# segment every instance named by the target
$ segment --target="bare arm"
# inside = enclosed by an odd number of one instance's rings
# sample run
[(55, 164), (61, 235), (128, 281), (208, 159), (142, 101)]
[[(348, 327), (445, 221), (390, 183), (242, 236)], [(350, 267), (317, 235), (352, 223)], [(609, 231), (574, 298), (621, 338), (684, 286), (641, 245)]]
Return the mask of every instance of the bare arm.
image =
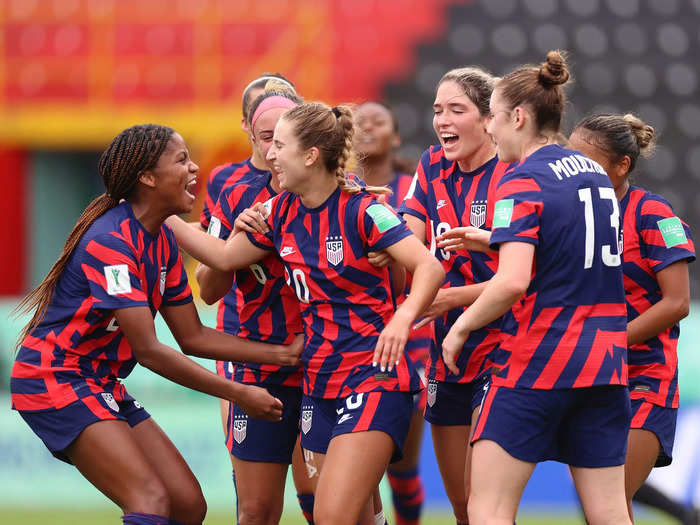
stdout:
[(300, 337), (291, 345), (281, 345), (264, 343), (241, 338), (204, 326), (200, 320), (194, 303), (189, 303), (184, 305), (164, 307), (160, 310), (166, 322), (184, 353), (200, 357), (225, 361), (239, 361), (271, 364), (284, 366), (289, 365), (299, 365), (299, 358), (302, 348), (302, 338)]
[(487, 283), (482, 293), (470, 307), (462, 313), (450, 330), (443, 343), (443, 359), (450, 370), (454, 373), (460, 372), (456, 366), (456, 361), (464, 343), (472, 331), (481, 327), (498, 318), (508, 311), (513, 305), (526, 291), (530, 282), (535, 250), (534, 244), (519, 242), (505, 242), (500, 247), (499, 265), (495, 275)]
[(406, 223), (409, 228), (420, 241), (425, 245), (426, 239), (426, 223), (422, 221), (418, 218), (412, 215), (408, 214), (403, 214), (403, 217)]
[(216, 270), (224, 272), (244, 268), (262, 259), (269, 252), (252, 244), (245, 233), (241, 232), (231, 237), (226, 241), (216, 238), (190, 226), (177, 216), (172, 216), (167, 219), (166, 223), (172, 228), (180, 247), (200, 262)]
[(490, 240), (491, 232), (470, 226), (466, 227), (456, 227), (441, 235), (436, 239), (438, 247), (446, 251), (464, 251), (469, 250), (485, 252), (494, 251), (490, 247)]
[(189, 388), (240, 404), (250, 416), (276, 421), (281, 420), (282, 410), (282, 403), (263, 389), (230, 381), (207, 370), (177, 351), (158, 341), (150, 309), (144, 306), (114, 310), (114, 315), (130, 346), (137, 361), (154, 372), (174, 382)]
[(419, 328), (431, 322), (438, 317), (455, 308), (463, 306), (468, 306), (472, 304), (484, 290), (487, 282), (455, 287), (441, 288), (438, 292), (432, 304), (423, 312), (421, 320), (416, 324), (415, 328)]
[(374, 362), (380, 364), (383, 370), (388, 365), (389, 371), (398, 363), (408, 339), (410, 327), (415, 320), (432, 301), (445, 278), (445, 273), (440, 263), (430, 253), (416, 236), (410, 236), (385, 249), (393, 259), (404, 266), (413, 276), (409, 294), (380, 335), (374, 356)]
[(687, 260), (673, 263), (656, 274), (662, 296), (661, 300), (627, 324), (628, 346), (641, 343), (659, 334), (688, 315), (689, 309), (689, 281)]

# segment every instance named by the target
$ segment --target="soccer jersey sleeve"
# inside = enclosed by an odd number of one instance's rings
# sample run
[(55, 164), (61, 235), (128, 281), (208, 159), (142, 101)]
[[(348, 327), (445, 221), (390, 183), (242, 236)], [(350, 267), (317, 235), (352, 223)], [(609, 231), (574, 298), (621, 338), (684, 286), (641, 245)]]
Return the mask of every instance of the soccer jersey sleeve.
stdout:
[(211, 213), (211, 217), (207, 231), (211, 235), (218, 238), (227, 240), (233, 228), (233, 223), (237, 215), (234, 215), (231, 204), (231, 199), (235, 186), (232, 186), (222, 191), (216, 204)]
[(193, 301), (193, 299), (182, 257), (175, 238), (171, 230), (167, 230), (166, 238), (168, 243), (170, 255), (165, 277), (164, 285), (162, 284), (163, 280), (163, 276), (161, 273), (159, 285), (163, 286), (161, 290), (163, 298), (163, 306), (179, 306)]
[(380, 251), (398, 242), (404, 238), (412, 235), (405, 222), (393, 209), (372, 199), (367, 205), (367, 203), (359, 209), (364, 210), (360, 215), (361, 225), (360, 230), (367, 245), (369, 251)]
[(256, 246), (264, 250), (273, 251), (275, 250), (274, 238), (274, 233), (279, 226), (279, 211), (281, 199), (287, 193), (283, 193), (270, 199), (264, 203), (264, 205), (268, 212), (267, 223), (269, 230), (267, 233), (263, 234), (256, 232), (255, 233), (245, 232), (251, 242)]
[(148, 305), (148, 298), (139, 274), (137, 258), (133, 248), (117, 234), (113, 233), (100, 235), (90, 240), (85, 246), (84, 250), (76, 254), (80, 257), (80, 266), (87, 280), (91, 296), (97, 300), (93, 307), (108, 310)]
[(421, 221), (426, 222), (428, 217), (427, 206), (428, 199), (427, 198), (428, 189), (427, 174), (428, 173), (431, 159), (430, 149), (427, 149), (422, 155), (412, 182), (398, 211), (402, 214), (410, 214), (420, 219)]
[(682, 260), (695, 261), (695, 251), (690, 229), (686, 223), (676, 216), (671, 207), (664, 199), (658, 196), (650, 196), (640, 202), (637, 217), (637, 221), (641, 252), (648, 261), (650, 268), (656, 273), (675, 262)]
[(503, 177), (496, 192), (496, 203), (494, 207), (491, 240), (491, 247), (496, 250), (499, 244), (506, 242), (524, 242), (537, 245), (540, 225), (540, 220), (543, 204), (540, 186), (532, 176), (526, 173), (520, 173), (514, 172)]

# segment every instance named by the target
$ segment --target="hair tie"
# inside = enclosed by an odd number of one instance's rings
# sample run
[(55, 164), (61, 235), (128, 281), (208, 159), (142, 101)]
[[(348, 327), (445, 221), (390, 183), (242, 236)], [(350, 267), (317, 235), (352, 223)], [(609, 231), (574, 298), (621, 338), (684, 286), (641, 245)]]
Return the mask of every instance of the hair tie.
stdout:
[(341, 117), (341, 113), (338, 107), (336, 106), (334, 106), (331, 110), (337, 119)]

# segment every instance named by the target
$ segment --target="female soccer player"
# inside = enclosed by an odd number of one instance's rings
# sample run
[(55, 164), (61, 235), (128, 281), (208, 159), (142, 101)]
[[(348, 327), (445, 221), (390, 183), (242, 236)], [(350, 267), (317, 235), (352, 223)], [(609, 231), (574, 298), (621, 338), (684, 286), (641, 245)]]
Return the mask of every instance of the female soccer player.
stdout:
[[(286, 476), (299, 435), (302, 372), (300, 367), (282, 367), (238, 362), (226, 364), (234, 381), (262, 386), (284, 403), (283, 420), (274, 422), (250, 417), (232, 402), (228, 411), (227, 448), (232, 455), (237, 502), (237, 522), (243, 525), (251, 523), (277, 524), (282, 516)], [(202, 298), (210, 304), (222, 298), (219, 310), (217, 329), (251, 340), (277, 344), (288, 344), (302, 331), (299, 304), (291, 289), (285, 285), (284, 268), (277, 254), (269, 254), (259, 262), (237, 272), (220, 272), (201, 265), (196, 272)], [(243, 177), (223, 190), (211, 217), (209, 233), (226, 240), (235, 228), (237, 216), (256, 203), (264, 202), (281, 192), (277, 176), (270, 171)], [(285, 84), (272, 80), (266, 84), (264, 92), (251, 103), (248, 127), (255, 157), (265, 158), (272, 142), (272, 134), (281, 114), (303, 101)], [(300, 448), (297, 452), (295, 479), (309, 484)], [(299, 497), (303, 510), (310, 515), (313, 510), (313, 497), (310, 485)]]
[[(355, 149), (358, 161), (358, 172), (366, 184), (376, 186), (387, 185), (393, 192), (386, 197), (386, 202), (395, 209), (399, 208), (412, 182), (412, 176), (405, 172), (411, 169), (395, 155), (395, 151), (400, 144), (397, 120), (389, 108), (378, 102), (367, 102), (362, 104), (354, 111), (357, 131), (355, 138)], [(419, 471), (419, 458), (423, 429), (423, 413), (426, 403), (425, 388), (414, 399), (414, 412), (404, 447), (402, 459), (390, 465), (386, 472), (392, 491), (396, 522), (400, 525), (410, 525), (419, 523), (424, 496), (424, 490)], [(427, 325), (419, 329), (412, 330), (406, 345), (406, 356), (415, 362), (420, 373), (423, 377), (432, 339), (432, 326)], [(375, 513), (380, 513), (379, 507), (375, 501)]]
[(188, 191), (198, 171), (181, 136), (170, 128), (150, 124), (131, 127), (119, 134), (101, 156), (98, 167), (107, 192), (90, 203), (69, 236), (63, 252), (39, 287), (19, 305), (36, 312), (24, 331), (11, 378), (12, 405), (56, 457), (75, 465), (84, 477), (124, 510), (124, 524), (202, 523), (207, 508), (199, 484), (180, 454), (145, 410), (127, 392), (119, 379), (128, 375), (137, 362), (176, 383), (238, 403), (251, 415), (278, 421), (282, 415), (282, 404), (262, 388), (230, 382), (212, 373), (157, 340), (152, 318), (160, 311), (183, 350), (189, 354), (216, 359), (259, 360), (291, 364), (295, 359), (284, 347), (246, 341), (202, 326), (194, 306), (174, 235), (162, 223), (168, 215), (190, 211), (195, 197)]
[(463, 305), (471, 304), (487, 280), (491, 278), (497, 265), (497, 253), (466, 252), (452, 253), (436, 248), (436, 237), (450, 229), (468, 226), (490, 229), (493, 218), (494, 191), (508, 164), (498, 161), (492, 139), (486, 132), (489, 99), (494, 81), (492, 76), (479, 68), (461, 68), (448, 71), (438, 83), (434, 105), (433, 125), (441, 145), (429, 147), (422, 156), (410, 191), (400, 209), (410, 228), (432, 251), (447, 273), (447, 286), (442, 288), (420, 324), (434, 319), (435, 343), (429, 360), (427, 399), (425, 418), (430, 423), (436, 456), (445, 487), (458, 523), (468, 523), (467, 502), (469, 491), (470, 448), (469, 443), (470, 430), (490, 374), (490, 358), (498, 343), (499, 323), (495, 322), (473, 333), (465, 343), (458, 362), (458, 370), (454, 374), (445, 367), (439, 349), (448, 330), (463, 310)]
[[(411, 394), (419, 389), (420, 381), (411, 362), (402, 356), (411, 324), (431, 301), (445, 276), (440, 266), (392, 210), (375, 200), (372, 186), (361, 188), (347, 183), (344, 169), (352, 148), (353, 120), (351, 111), (345, 107), (330, 108), (321, 103), (307, 103), (287, 111), (278, 122), (268, 157), (279, 177), (281, 188), (287, 190), (267, 203), (269, 234), (236, 234), (225, 243), (188, 227), (176, 218), (171, 220), (187, 251), (210, 266), (225, 271), (255, 263), (274, 250), (283, 261), (290, 286), (294, 288), (301, 305), (305, 336), (302, 417), (302, 442), (310, 475), (317, 479), (314, 523), (356, 524), (393, 455), (399, 455), (408, 428), (412, 409)], [(414, 276), (410, 295), (395, 312), (391, 283), (391, 269), (371, 266), (366, 252), (385, 250)]]
[(491, 97), (489, 131), (496, 143), (499, 160), (520, 163), (503, 177), (497, 190), (491, 244), (499, 249), (499, 268), (475, 302), (458, 318), (442, 344), (445, 364), (457, 373), (456, 360), (466, 339), (475, 330), (507, 313), (502, 329), (501, 348), (510, 354), (504, 367), (494, 375), (480, 412), (473, 437), (472, 479), (469, 507), (470, 524), (513, 524), (524, 488), (537, 462), (553, 459), (569, 464), (589, 524), (630, 524), (624, 493), (624, 463), (630, 415), (626, 360), (626, 310), (618, 244), (620, 237), (619, 209), (613, 188), (602, 167), (577, 152), (560, 147), (556, 141), (565, 102), (562, 86), (570, 77), (562, 54), (551, 50), (542, 66), (522, 66), (498, 80)]
[(632, 417), (625, 468), (625, 484), (628, 508), (632, 519), (632, 499), (654, 467), (668, 466), (671, 462), (678, 404), (678, 374), (676, 349), (679, 335), (679, 321), (688, 314), (689, 304), (688, 262), (695, 260), (694, 246), (688, 225), (676, 216), (668, 202), (661, 197), (630, 183), (630, 178), (639, 156), (650, 156), (654, 145), (654, 129), (632, 114), (620, 115), (601, 114), (587, 117), (577, 124), (571, 135), (569, 145), (600, 164), (608, 174), (620, 204), (624, 235), (623, 268), (628, 317), (627, 333), (630, 395), (632, 406)]
[(266, 83), (273, 80), (282, 84), (294, 91), (294, 85), (280, 73), (264, 73), (248, 84), (243, 92), (241, 109), (242, 113), (241, 128), (248, 137), (251, 144), (251, 157), (241, 162), (233, 162), (218, 166), (211, 171), (207, 180), (205, 200), (200, 217), (200, 224), (203, 230), (207, 230), (212, 212), (223, 189), (247, 174), (259, 175), (265, 173), (268, 169), (265, 157), (261, 155), (260, 151), (253, 147), (250, 126), (250, 106), (264, 90)]

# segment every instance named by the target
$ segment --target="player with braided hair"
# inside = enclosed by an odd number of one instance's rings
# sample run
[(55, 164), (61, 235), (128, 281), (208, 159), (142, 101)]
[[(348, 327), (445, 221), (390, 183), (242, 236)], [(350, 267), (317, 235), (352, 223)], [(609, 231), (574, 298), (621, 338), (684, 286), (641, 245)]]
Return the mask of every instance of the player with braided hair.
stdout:
[[(231, 455), (234, 474), (237, 520), (239, 524), (259, 523), (277, 524), (283, 511), (285, 481), (290, 462), (302, 512), (310, 518), (313, 510), (313, 495), (298, 441), (301, 398), (301, 370), (300, 366), (284, 367), (237, 362), (219, 364), (234, 381), (259, 385), (283, 401), (285, 407), (282, 421), (271, 422), (249, 417), (236, 404), (228, 403), (226, 447)], [(219, 272), (201, 264), (196, 273), (202, 298), (210, 304), (220, 299), (217, 318), (217, 329), (246, 339), (279, 344), (287, 343), (302, 331), (299, 304), (292, 290), (285, 284), (284, 269), (276, 254), (270, 254), (259, 262), (245, 269), (232, 272)], [(262, 221), (260, 215), (252, 209), (281, 192), (276, 174), (270, 170), (257, 174), (248, 174), (223, 190), (213, 211), (208, 232), (213, 236), (226, 239), (247, 221)], [(303, 101), (286, 85), (274, 79), (267, 82), (264, 91), (250, 104), (249, 129), (254, 154), (264, 159), (271, 145), (274, 128), (282, 113)]]
[(194, 306), (175, 238), (162, 221), (171, 214), (190, 212), (195, 198), (188, 190), (198, 171), (181, 136), (169, 127), (148, 124), (130, 127), (119, 134), (99, 159), (99, 171), (107, 191), (89, 205), (68, 237), (63, 252), (43, 282), (20, 304), (19, 309), (36, 311), (23, 332), (11, 379), (12, 405), (57, 458), (73, 464), (97, 488), (123, 509), (123, 523), (134, 525), (180, 523), (201, 524), (207, 508), (199, 484), (178, 451), (144, 409), (127, 392), (120, 380), (131, 372), (137, 362), (176, 383), (238, 403), (251, 415), (279, 421), (283, 404), (261, 388), (226, 381), (156, 339), (153, 317), (160, 311), (183, 350), (188, 354), (215, 359), (237, 359), (284, 364), (296, 363), (299, 348), (270, 345), (240, 339), (202, 326)]
[[(402, 357), (410, 326), (434, 297), (445, 276), (440, 265), (393, 211), (377, 201), (373, 193), (386, 193), (386, 188), (362, 187), (347, 182), (344, 164), (351, 154), (354, 129), (352, 111), (344, 106), (332, 108), (320, 103), (306, 103), (284, 112), (275, 129), (273, 143), (268, 155), (284, 191), (266, 203), (268, 233), (241, 232), (224, 241), (202, 234), (175, 217), (168, 220), (186, 250), (200, 260), (222, 271), (245, 267), (262, 259), (270, 250), (278, 254), (284, 265), (288, 283), (293, 287), (300, 302), (305, 339), (302, 363), (304, 367), (302, 411), (302, 441), (310, 477), (317, 483), (313, 519), (316, 524), (355, 524), (361, 519), (373, 519), (370, 497), (391, 460), (399, 458), (412, 414), (412, 393), (420, 390), (420, 380), (412, 363)], [(384, 250), (414, 275), (409, 297), (396, 309), (391, 276), (398, 268), (377, 268), (369, 262), (367, 252)]]

